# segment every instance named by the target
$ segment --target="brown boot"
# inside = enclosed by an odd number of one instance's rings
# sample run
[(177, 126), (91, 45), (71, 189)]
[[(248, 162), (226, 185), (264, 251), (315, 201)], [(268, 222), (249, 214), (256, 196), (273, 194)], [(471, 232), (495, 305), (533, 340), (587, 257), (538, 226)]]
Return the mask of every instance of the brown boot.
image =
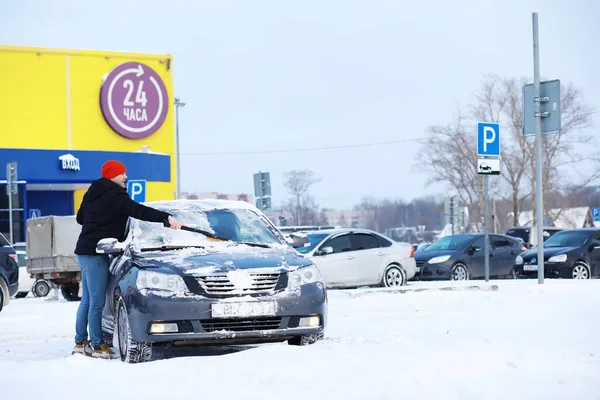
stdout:
[(118, 358), (118, 357), (114, 351), (106, 344), (103, 344), (99, 346), (93, 346), (92, 358), (93, 357), (97, 358), (110, 359), (114, 359)]
[(76, 343), (74, 348), (72, 352), (72, 354), (82, 354), (86, 356), (92, 356), (92, 348), (89, 341), (85, 340), (86, 341), (78, 342)]

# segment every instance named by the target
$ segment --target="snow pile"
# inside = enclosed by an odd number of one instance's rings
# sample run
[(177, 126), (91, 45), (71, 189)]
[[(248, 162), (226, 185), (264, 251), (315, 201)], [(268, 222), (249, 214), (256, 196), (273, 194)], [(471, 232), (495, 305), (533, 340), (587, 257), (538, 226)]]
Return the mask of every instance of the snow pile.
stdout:
[[(191, 394), (222, 399), (369, 399), (482, 399), (486, 400), (507, 399), (594, 399), (600, 392), (600, 343), (597, 339), (600, 328), (597, 307), (600, 302), (600, 280), (581, 281), (549, 280), (539, 286), (536, 280), (490, 281), (499, 287), (498, 291), (452, 290), (414, 291), (401, 294), (375, 293), (350, 298), (343, 290), (329, 290), (329, 314), (326, 339), (316, 345), (301, 347), (279, 344), (171, 349), (169, 353), (156, 351), (156, 361), (138, 365), (71, 356), (77, 303), (30, 298), (13, 300), (0, 314), (0, 384), (3, 398), (28, 398), (63, 399), (65, 392), (54, 390), (57, 382), (68, 382), (71, 392), (83, 393), (91, 399), (111, 397), (104, 392), (90, 391), (89, 376), (110, 376), (109, 388), (118, 398), (151, 399), (189, 398)], [(449, 282), (411, 282), (409, 286), (441, 288)], [(467, 282), (465, 288), (478, 282)]]

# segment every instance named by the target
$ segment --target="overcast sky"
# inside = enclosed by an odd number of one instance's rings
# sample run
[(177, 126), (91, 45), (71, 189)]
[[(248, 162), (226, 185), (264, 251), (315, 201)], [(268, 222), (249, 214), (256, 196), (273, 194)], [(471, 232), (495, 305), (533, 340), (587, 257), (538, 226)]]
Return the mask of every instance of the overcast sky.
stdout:
[[(428, 125), (449, 123), (458, 105), (467, 105), (483, 74), (494, 73), (509, 77), (533, 76), (531, 12), (538, 11), (540, 24), (541, 69), (543, 77), (575, 83), (593, 109), (600, 109), (600, 83), (598, 43), (600, 36), (600, 2), (589, 0), (501, 0), (407, 1), (395, 0), (293, 1), (273, 0), (234, 1), (78, 0), (0, 0), (0, 40), (1, 44), (174, 54), (175, 94), (187, 103), (180, 115), (182, 158), (182, 187), (183, 191), (253, 192), (252, 174), (259, 170), (271, 172), (274, 204), (288, 198), (282, 179), (283, 172), (292, 169), (311, 169), (323, 180), (311, 190), (321, 207), (353, 207), (364, 196), (410, 199), (425, 194), (445, 193), (444, 186), (425, 186), (427, 174), (415, 168), (415, 155)], [(384, 145), (303, 151), (298, 150), (398, 141), (406, 141)], [(600, 116), (594, 115), (596, 132)]]

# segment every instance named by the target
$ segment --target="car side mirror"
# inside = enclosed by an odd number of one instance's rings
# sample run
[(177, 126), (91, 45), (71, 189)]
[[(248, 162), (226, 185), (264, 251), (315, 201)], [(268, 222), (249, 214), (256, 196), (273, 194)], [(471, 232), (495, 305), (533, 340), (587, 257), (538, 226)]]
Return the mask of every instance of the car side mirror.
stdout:
[(104, 238), (106, 239), (101, 239), (98, 243), (96, 247), (96, 252), (103, 254), (115, 254), (122, 253), (124, 249), (124, 243), (118, 242), (117, 238)]
[(481, 250), (481, 247), (475, 246), (471, 246), (469, 250), (469, 254), (474, 254), (476, 252)]
[(301, 248), (310, 245), (310, 242), (307, 235), (303, 233), (297, 232), (293, 232), (288, 235), (289, 238), (288, 243), (294, 248)]
[(333, 248), (330, 246), (328, 246), (321, 249), (318, 254), (321, 255), (325, 255), (334, 253), (333, 252)]

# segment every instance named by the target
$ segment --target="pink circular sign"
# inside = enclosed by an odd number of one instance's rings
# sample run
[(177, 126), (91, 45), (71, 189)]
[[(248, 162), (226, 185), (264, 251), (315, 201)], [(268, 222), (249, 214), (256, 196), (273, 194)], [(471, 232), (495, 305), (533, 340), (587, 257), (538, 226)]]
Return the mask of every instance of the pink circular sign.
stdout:
[(167, 114), (169, 103), (168, 94), (164, 83), (158, 74), (151, 68), (143, 63), (133, 62), (126, 62), (115, 67), (107, 76), (102, 85), (100, 92), (100, 105), (104, 118), (114, 131), (123, 136), (132, 139), (139, 139), (147, 137), (155, 133), (163, 124)]

